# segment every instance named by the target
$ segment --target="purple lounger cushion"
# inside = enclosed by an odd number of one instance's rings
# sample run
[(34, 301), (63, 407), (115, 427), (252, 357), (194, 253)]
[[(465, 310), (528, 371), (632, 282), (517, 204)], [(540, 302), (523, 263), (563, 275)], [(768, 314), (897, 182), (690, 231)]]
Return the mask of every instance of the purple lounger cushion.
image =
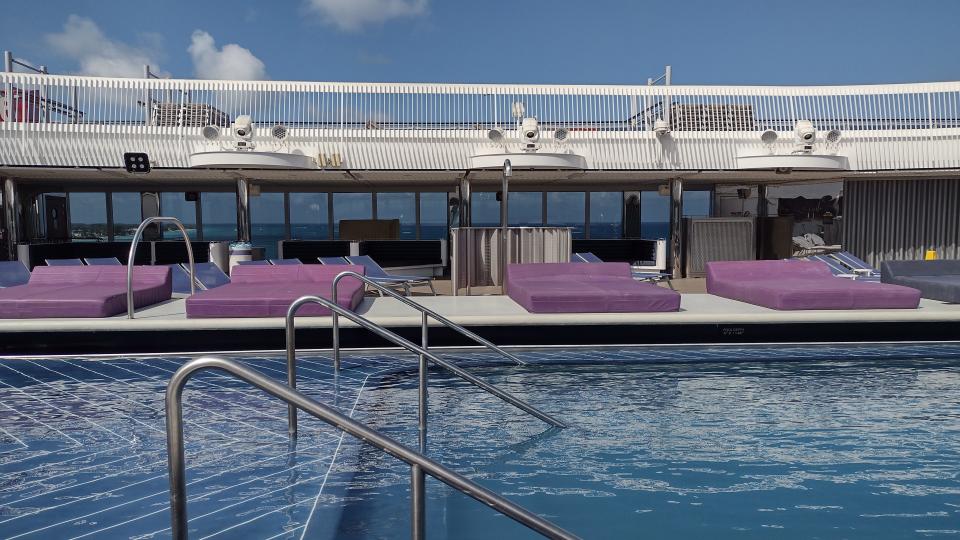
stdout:
[[(275, 266), (243, 265), (232, 268), (231, 283), (217, 288), (198, 292), (186, 300), (187, 318), (284, 317), (293, 301), (303, 296), (310, 295), (330, 299), (333, 280), (337, 274), (349, 270), (363, 275), (364, 267), (353, 265), (326, 266), (318, 265), (285, 265)], [(353, 311), (362, 300), (364, 292), (364, 284), (357, 279), (345, 278), (338, 283), (338, 305)], [(330, 310), (318, 304), (306, 304), (298, 311), (298, 315), (322, 316), (331, 314)]]
[[(127, 311), (126, 292), (127, 267), (122, 266), (38, 266), (33, 271), (27, 284), (0, 290), (0, 318), (91, 318), (113, 316)], [(133, 288), (134, 306), (138, 308), (169, 300), (172, 292), (172, 281), (170, 269), (164, 266), (135, 266), (133, 274)]]
[(505, 287), (507, 295), (531, 313), (545, 313), (663, 312), (679, 310), (681, 296), (674, 291), (632, 279), (630, 267), (627, 263), (605, 263), (589, 264), (567, 263), (540, 263), (536, 264), (508, 264), (505, 279)]
[(919, 306), (920, 293), (917, 289), (901, 286), (859, 281), (833, 276), (827, 265), (818, 261), (764, 260), (760, 261), (724, 261), (708, 262), (706, 280), (707, 292), (719, 296), (779, 310), (896, 309), (915, 309)]

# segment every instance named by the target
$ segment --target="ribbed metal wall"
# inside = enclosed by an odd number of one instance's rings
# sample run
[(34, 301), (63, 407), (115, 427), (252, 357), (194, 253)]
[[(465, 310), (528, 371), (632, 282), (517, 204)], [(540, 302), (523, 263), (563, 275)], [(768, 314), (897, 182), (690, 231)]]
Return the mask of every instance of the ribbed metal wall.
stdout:
[(908, 180), (848, 181), (844, 183), (843, 211), (845, 248), (875, 266), (884, 260), (906, 260), (923, 258), (925, 250), (936, 250), (938, 258), (960, 259), (960, 179), (934, 179)]

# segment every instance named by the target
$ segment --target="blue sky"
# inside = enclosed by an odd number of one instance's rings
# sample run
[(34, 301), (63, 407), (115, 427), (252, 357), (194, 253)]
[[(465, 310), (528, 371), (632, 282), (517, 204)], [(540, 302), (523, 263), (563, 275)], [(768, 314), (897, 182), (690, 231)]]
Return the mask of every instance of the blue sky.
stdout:
[(407, 0), (191, 0), (140, 1), (136, 0), (43, 0), (17, 3), (0, 39), (0, 47), (13, 50), (17, 57), (48, 65), (53, 72), (134, 75), (145, 59), (172, 77), (265, 78), (284, 80), (474, 82), (641, 84), (672, 63), (675, 84), (836, 84), (960, 80), (957, 38), (960, 33), (960, 1), (802, 0), (589, 1), (553, 0), (548, 2)]

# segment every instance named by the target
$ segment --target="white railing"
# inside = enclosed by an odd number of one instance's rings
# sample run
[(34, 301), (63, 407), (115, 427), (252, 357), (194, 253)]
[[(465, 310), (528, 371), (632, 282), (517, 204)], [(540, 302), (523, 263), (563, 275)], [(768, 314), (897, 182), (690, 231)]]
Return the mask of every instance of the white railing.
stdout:
[[(764, 150), (758, 135), (769, 128), (780, 132), (782, 141), (790, 141), (796, 120), (812, 120), (820, 131), (839, 129), (843, 134), (838, 151), (849, 158), (851, 169), (865, 170), (960, 167), (960, 82), (824, 87), (606, 86), (264, 82), (100, 78), (0, 72), (3, 101), (0, 126), (0, 163), (7, 165), (86, 166), (121, 167), (123, 151), (146, 151), (160, 167), (187, 167), (190, 153), (214, 148), (200, 133), (203, 124), (226, 126), (239, 115), (250, 115), (259, 128), (257, 143), (263, 148), (278, 146), (266, 132), (274, 124), (286, 125), (289, 133), (281, 148), (298, 149), (309, 155), (339, 155), (345, 169), (465, 169), (471, 155), (489, 144), (485, 135), (490, 128), (514, 129), (514, 103), (523, 103), (524, 115), (537, 117), (546, 132), (562, 126), (571, 132), (565, 147), (586, 156), (590, 169), (735, 169), (738, 152)], [(666, 145), (651, 131), (657, 117), (669, 122), (671, 144)]]

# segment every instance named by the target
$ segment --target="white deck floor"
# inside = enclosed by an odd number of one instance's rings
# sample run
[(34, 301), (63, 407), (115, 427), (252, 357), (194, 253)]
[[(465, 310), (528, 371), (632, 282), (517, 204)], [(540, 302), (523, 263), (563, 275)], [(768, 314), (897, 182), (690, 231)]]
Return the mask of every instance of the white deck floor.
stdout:
[[(827, 323), (960, 321), (960, 305), (924, 299), (917, 310), (825, 310), (779, 311), (706, 294), (682, 294), (681, 311), (669, 313), (607, 313), (531, 314), (506, 296), (416, 296), (415, 300), (456, 322), (465, 325), (539, 325), (674, 324)], [(186, 330), (219, 329), (284, 328), (283, 317), (266, 318), (186, 319), (184, 299), (176, 299), (137, 311), (135, 320), (128, 320), (125, 315), (102, 319), (56, 319), (0, 320), (0, 332), (63, 331)], [(419, 326), (421, 321), (419, 313), (391, 298), (367, 297), (356, 311), (375, 322), (387, 326)], [(298, 317), (297, 327), (330, 327), (330, 317)], [(351, 326), (350, 321), (343, 321), (343, 326)]]

